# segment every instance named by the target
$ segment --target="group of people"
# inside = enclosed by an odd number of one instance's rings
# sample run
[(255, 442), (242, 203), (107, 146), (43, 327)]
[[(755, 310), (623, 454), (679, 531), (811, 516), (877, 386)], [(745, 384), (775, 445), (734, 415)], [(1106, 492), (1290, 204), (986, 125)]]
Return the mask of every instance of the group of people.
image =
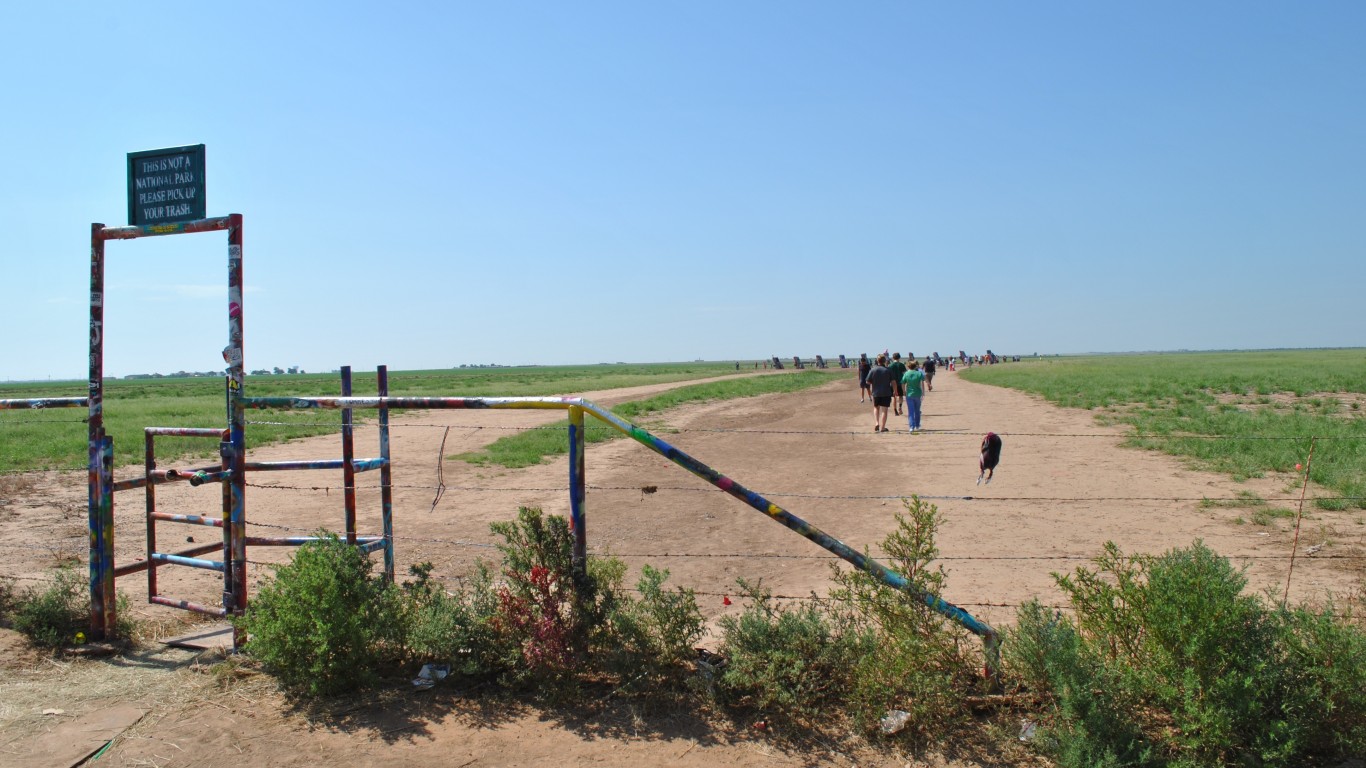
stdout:
[(904, 363), (899, 352), (889, 354), (885, 351), (870, 362), (866, 354), (860, 356), (857, 367), (860, 387), (860, 403), (871, 399), (874, 407), (875, 432), (888, 432), (886, 425), (889, 410), (895, 415), (906, 414), (910, 433), (922, 431), (922, 399), (927, 391), (933, 391), (932, 383), (938, 362), (935, 356), (926, 358), (922, 364), (910, 353)]

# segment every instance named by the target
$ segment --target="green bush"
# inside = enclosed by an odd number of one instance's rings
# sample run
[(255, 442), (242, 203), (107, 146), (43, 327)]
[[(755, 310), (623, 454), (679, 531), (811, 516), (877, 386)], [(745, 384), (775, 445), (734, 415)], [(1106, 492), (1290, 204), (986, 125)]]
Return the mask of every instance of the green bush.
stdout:
[(628, 693), (659, 693), (669, 690), (681, 690), (696, 654), (694, 645), (702, 635), (704, 622), (693, 591), (680, 588), (671, 591), (664, 587), (670, 572), (645, 565), (636, 586), (639, 597), (632, 599), (615, 587), (624, 569), (616, 559), (602, 563), (602, 574), (595, 576), (601, 591), (612, 596), (605, 614), (606, 620), (595, 629), (592, 643), (594, 666), (619, 682), (618, 690)]
[(14, 580), (10, 577), (0, 576), (0, 620), (8, 621), (17, 606), (19, 596), (14, 584)]
[(889, 709), (904, 710), (911, 715), (905, 727), (911, 733), (923, 736), (942, 732), (965, 720), (968, 712), (963, 699), (983, 682), (977, 671), (981, 658), (981, 646), (967, 631), (943, 615), (928, 609), (915, 594), (939, 596), (947, 582), (942, 566), (932, 565), (938, 557), (936, 537), (941, 519), (937, 507), (916, 497), (903, 501), (904, 512), (895, 513), (896, 528), (880, 543), (891, 570), (906, 580), (910, 592), (892, 587), (863, 570), (836, 570), (834, 578), (839, 587), (831, 592), (831, 599), (853, 613), (877, 635), (873, 652), (859, 660), (849, 698), (849, 712), (858, 727), (869, 731)]
[(1316, 755), (1348, 755), (1366, 745), (1366, 637), (1325, 610), (1268, 608), (1259, 597), (1243, 594), (1247, 579), (1226, 560), (1199, 543), (1158, 556), (1125, 556), (1110, 543), (1094, 567), (1055, 577), (1076, 610), (1076, 622), (1048, 614), (1035, 602), (1022, 608), (1006, 655), (1015, 673), (1045, 699), (1054, 722), (1045, 740), (1063, 765), (1144, 765), (1159, 759), (1173, 765), (1210, 766), (1239, 764), (1293, 767)]
[(872, 632), (855, 624), (847, 614), (829, 612), (815, 601), (789, 607), (775, 606), (770, 592), (740, 580), (740, 589), (748, 603), (740, 616), (724, 616), (720, 621), (722, 636), (720, 652), (727, 662), (715, 685), (716, 698), (727, 706), (757, 709), (770, 717), (809, 723), (829, 719), (832, 712), (839, 711), (854, 680), (854, 671), (860, 660), (876, 651), (876, 638)]
[[(56, 570), (54, 580), (48, 587), (27, 589), (17, 593), (6, 583), (0, 591), (0, 614), (8, 614), (15, 630), (25, 635), (33, 645), (44, 648), (57, 649), (84, 643), (91, 620), (91, 613), (88, 582), (84, 573), (65, 563)], [(115, 623), (110, 640), (131, 638), (135, 626), (127, 617), (127, 598), (118, 594), (114, 604)]]
[(510, 648), (493, 626), (499, 607), (493, 576), (486, 563), (478, 562), (474, 575), (458, 584), (450, 594), (430, 580), (430, 563), (411, 567), (414, 579), (403, 584), (404, 608), (407, 618), (403, 624), (408, 630), (406, 644), (411, 654), (419, 660), (450, 663), (452, 675), (471, 680), (490, 679), (513, 668), (517, 661), (516, 649)]
[(601, 619), (602, 606), (594, 580), (587, 573), (576, 585), (572, 558), (573, 537), (565, 517), (543, 515), (540, 509), (522, 507), (515, 521), (490, 524), (491, 529), (505, 539), (498, 547), (503, 556), (503, 582), (496, 587), (498, 607), (491, 624), (504, 648), (516, 649), (521, 661), (505, 671), (504, 681), (513, 685), (528, 685), (545, 694), (572, 687), (587, 655), (590, 629)]
[(584, 676), (606, 676), (623, 690), (657, 690), (660, 683), (677, 684), (704, 625), (692, 591), (664, 589), (668, 574), (646, 566), (637, 587), (640, 598), (629, 597), (621, 586), (626, 567), (616, 559), (590, 558), (584, 577), (576, 581), (572, 556), (573, 538), (565, 519), (522, 507), (516, 520), (492, 524), (491, 529), (503, 537), (501, 570), (479, 561), (473, 575), (449, 590), (432, 580), (429, 562), (410, 567), (410, 578), (397, 588), (372, 575), (370, 559), (330, 534), (301, 548), (292, 563), (281, 567), (253, 600), (240, 624), (249, 634), (249, 649), (291, 691), (316, 696), (337, 694), (374, 684), (383, 665), (412, 661), (449, 662), (453, 675), (468, 680), (490, 680), (555, 698), (571, 693)]
[(331, 696), (369, 687), (379, 680), (379, 669), (402, 658), (405, 617), (398, 601), (398, 590), (381, 577), (372, 575), (373, 564), (363, 551), (324, 531), (318, 540), (301, 546), (290, 563), (276, 567), (273, 577), (255, 595), (239, 623), (248, 635), (248, 650), (292, 692), (314, 696)]
[(1092, 646), (1085, 644), (1075, 626), (1056, 612), (1051, 614), (1034, 599), (1019, 608), (1016, 626), (1003, 643), (1003, 660), (1010, 674), (1044, 698), (1046, 725), (1037, 742), (1043, 744), (1064, 768), (1108, 768), (1155, 765), (1154, 749), (1137, 725), (1139, 707), (1124, 694), (1128, 692), (1113, 679), (1112, 670), (1092, 655)]

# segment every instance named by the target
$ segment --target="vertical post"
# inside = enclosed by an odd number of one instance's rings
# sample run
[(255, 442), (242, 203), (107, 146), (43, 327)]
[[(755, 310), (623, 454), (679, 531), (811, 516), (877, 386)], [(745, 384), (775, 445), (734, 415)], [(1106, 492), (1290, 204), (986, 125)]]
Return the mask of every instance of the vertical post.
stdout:
[[(232, 471), (233, 465), (233, 449), (230, 440), (223, 440), (219, 442), (220, 467), (224, 474), (225, 480), (219, 484), (221, 488), (220, 516), (222, 523), (222, 557), (224, 565), (223, 574), (223, 607), (230, 615), (235, 603), (231, 600), (234, 593), (234, 566), (235, 558), (232, 520), (233, 498)], [(241, 639), (234, 635), (234, 641)]]
[(1297, 551), (1302, 518), (1303, 506), (1309, 483), (1313, 457), (1316, 440), (1316, 436), (1311, 436), (1308, 455), (1304, 464), (1303, 482), (1300, 501), (1296, 517), (1295, 532), (1287, 575), (1287, 580), (1281, 606), (1284, 608), (1288, 600), (1288, 593), (1290, 588)]
[(116, 617), (117, 596), (115, 585), (113, 477), (114, 448), (112, 437), (105, 435), (102, 442), (99, 478), (100, 486), (100, 526), (102, 531), (101, 582), (101, 591), (104, 597), (103, 615), (104, 621), (102, 636), (107, 639), (111, 637), (116, 627)]
[[(356, 545), (356, 515), (353, 422), (353, 408), (342, 408), (342, 442), (345, 520), (345, 537), (348, 544)], [(352, 396), (352, 372), (350, 366), (342, 366), (341, 371), (342, 397)]]
[[(392, 478), (389, 425), (389, 410), (387, 405), (380, 407), (378, 415), (381, 465), (380, 472), (382, 510), (382, 522), (384, 542), (384, 575), (390, 583), (394, 582), (394, 560), (392, 486)], [(387, 397), (389, 392), (388, 385), (387, 366), (381, 364), (377, 369), (378, 395), (382, 398)]]
[[(224, 569), (231, 571), (231, 588), (224, 596), (224, 606), (230, 615), (240, 615), (245, 612), (247, 601), (247, 563), (245, 539), (245, 498), (246, 478), (244, 364), (243, 217), (239, 214), (229, 214), (228, 302), (228, 345), (223, 354), (228, 365), (229, 434), (230, 456), (225, 459), (231, 463), (229, 526), (232, 558), (230, 566)], [(234, 647), (240, 646), (244, 639), (234, 630)]]
[(154, 435), (149, 431), (144, 431), (144, 453), (146, 524), (146, 551), (149, 599), (158, 594), (157, 583), (157, 563), (154, 558), (156, 534), (156, 523), (153, 515), (156, 509), (155, 494), (155, 485), (152, 481), (152, 473), (156, 468)]
[(584, 458), (585, 454), (584, 409), (579, 406), (570, 406), (569, 411), (569, 474), (571, 513), (571, 525), (574, 537), (572, 559), (575, 581), (581, 583), (586, 577), (586, 542), (585, 505), (586, 495)]
[(90, 626), (92, 639), (103, 639), (106, 625), (105, 605), (113, 603), (113, 596), (105, 593), (105, 570), (112, 572), (112, 565), (106, 561), (105, 532), (103, 528), (104, 489), (101, 478), (105, 445), (102, 415), (104, 260), (103, 223), (91, 223), (91, 248), (89, 322), (88, 439), (88, 523), (90, 538), (89, 556)]

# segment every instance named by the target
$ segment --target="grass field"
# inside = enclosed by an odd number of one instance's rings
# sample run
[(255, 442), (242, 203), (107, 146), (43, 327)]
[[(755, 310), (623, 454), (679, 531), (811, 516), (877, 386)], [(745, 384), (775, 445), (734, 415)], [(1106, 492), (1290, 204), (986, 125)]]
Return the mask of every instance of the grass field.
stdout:
[[(1311, 464), (1310, 482), (1338, 493), (1342, 499), (1320, 499), (1318, 505), (1325, 508), (1366, 508), (1366, 349), (1124, 355), (1049, 358), (959, 370), (970, 380), (1033, 392), (1060, 406), (1095, 410), (1100, 421), (1132, 427), (1132, 444), (1186, 458), (1196, 465), (1242, 478), (1263, 476), (1272, 472), (1295, 473), (1295, 464)], [(1313, 461), (1308, 461), (1312, 441)]]
[[(736, 373), (735, 362), (588, 365), (389, 372), (389, 391), (392, 396), (543, 396), (692, 380)], [(116, 466), (142, 462), (144, 427), (225, 427), (227, 422), (224, 380), (213, 378), (166, 378), (105, 381), (105, 429), (114, 439)], [(87, 466), (85, 409), (0, 410), (0, 472), (83, 468)], [(323, 415), (310, 411), (255, 411), (249, 415), (248, 447), (337, 431), (340, 414)], [(245, 388), (249, 396), (335, 396), (341, 394), (339, 374), (302, 374), (275, 376), (248, 376)], [(87, 383), (81, 381), (0, 384), (0, 399), (84, 397)], [(216, 456), (216, 440), (179, 439), (165, 450)], [(378, 385), (373, 371), (354, 371), (353, 395), (375, 395)]]

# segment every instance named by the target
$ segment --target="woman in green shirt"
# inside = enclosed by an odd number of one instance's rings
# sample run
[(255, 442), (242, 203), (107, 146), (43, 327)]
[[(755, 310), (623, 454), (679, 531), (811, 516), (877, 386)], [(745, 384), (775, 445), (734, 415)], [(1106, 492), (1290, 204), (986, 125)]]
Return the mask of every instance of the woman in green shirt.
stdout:
[(924, 374), (920, 369), (917, 361), (913, 360), (909, 364), (909, 368), (901, 379), (902, 387), (905, 393), (906, 407), (910, 432), (918, 432), (921, 428), (922, 405)]

